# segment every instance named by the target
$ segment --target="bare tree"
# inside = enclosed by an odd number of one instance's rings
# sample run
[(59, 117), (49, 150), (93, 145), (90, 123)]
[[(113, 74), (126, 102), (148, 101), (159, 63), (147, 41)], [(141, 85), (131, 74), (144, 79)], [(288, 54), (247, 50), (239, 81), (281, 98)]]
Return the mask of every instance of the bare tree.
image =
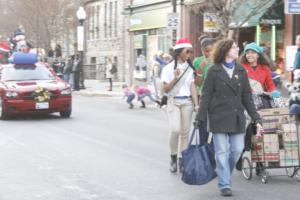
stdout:
[[(8, 14), (6, 20), (6, 26), (11, 30), (9, 31), (14, 31), (18, 26), (22, 25), (26, 31), (27, 38), (31, 40), (35, 47), (38, 47), (46, 49), (50, 48), (51, 43), (60, 41), (66, 29), (66, 20), (68, 20), (68, 23), (73, 25), (77, 22), (76, 15), (76, 11), (78, 7), (82, 1), (80, 0), (21, 0), (23, 1), (15, 0), (10, 0), (7, 4), (8, 10)], [(13, 18), (13, 21), (9, 20)]]
[(274, 2), (269, 0), (211, 0), (207, 1), (198, 1), (203, 3), (197, 5), (193, 5), (192, 8), (195, 11), (202, 14), (207, 13), (211, 13), (217, 17), (220, 33), (220, 37), (227, 37), (232, 38), (233, 36), (234, 29), (237, 30), (247, 23), (251, 17), (264, 13)]

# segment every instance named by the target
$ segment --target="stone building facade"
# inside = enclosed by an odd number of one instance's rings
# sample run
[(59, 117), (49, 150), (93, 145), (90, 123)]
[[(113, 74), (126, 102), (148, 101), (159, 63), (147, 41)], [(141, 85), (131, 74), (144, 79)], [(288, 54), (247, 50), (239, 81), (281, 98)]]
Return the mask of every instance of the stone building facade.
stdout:
[(127, 34), (128, 25), (128, 21), (122, 13), (125, 7), (127, 7), (130, 1), (128, 0), (89, 0), (84, 2), (84, 7), (87, 13), (87, 18), (85, 21), (85, 69), (86, 77), (92, 79), (105, 80), (105, 76), (104, 74), (105, 70), (106, 58), (110, 57), (116, 65), (118, 69), (115, 79), (119, 81), (125, 81), (126, 68), (125, 53), (127, 48), (125, 35)]

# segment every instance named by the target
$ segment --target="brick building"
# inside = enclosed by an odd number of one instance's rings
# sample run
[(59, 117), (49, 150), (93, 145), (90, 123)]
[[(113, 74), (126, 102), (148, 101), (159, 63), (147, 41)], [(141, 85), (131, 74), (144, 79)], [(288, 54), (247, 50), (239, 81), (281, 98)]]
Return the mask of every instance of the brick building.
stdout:
[(118, 69), (115, 79), (121, 81), (125, 81), (125, 62), (124, 55), (127, 47), (126, 44), (126, 40), (125, 36), (127, 32), (127, 27), (128, 21), (122, 13), (125, 6), (127, 8), (129, 0), (88, 0), (83, 4), (87, 13), (87, 18), (85, 22), (85, 36), (86, 40), (85, 51), (85, 70), (87, 78), (102, 80), (105, 80), (104, 71), (107, 57), (111, 57), (113, 61), (117, 65)]

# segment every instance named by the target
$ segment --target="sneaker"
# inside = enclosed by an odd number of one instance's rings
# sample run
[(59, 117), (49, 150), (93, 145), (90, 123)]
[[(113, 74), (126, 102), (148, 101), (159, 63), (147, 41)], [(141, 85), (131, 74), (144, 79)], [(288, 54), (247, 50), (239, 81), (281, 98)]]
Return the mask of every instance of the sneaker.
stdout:
[(159, 107), (160, 105), (161, 107), (161, 102), (157, 100), (155, 101)]
[(228, 197), (228, 196), (232, 196), (232, 190), (229, 188), (223, 188), (225, 189), (221, 189), (221, 196)]
[(134, 105), (132, 104), (130, 104), (129, 109), (133, 109), (134, 107)]
[(265, 170), (266, 169), (258, 168), (256, 170), (256, 175), (259, 176), (260, 176), (266, 173)]
[(177, 155), (171, 155), (170, 169), (169, 167), (169, 169), (171, 173), (176, 173), (177, 171)]
[(259, 176), (260, 176), (265, 173), (265, 169), (264, 168), (263, 163), (259, 162), (255, 163), (257, 164), (256, 169), (256, 175)]

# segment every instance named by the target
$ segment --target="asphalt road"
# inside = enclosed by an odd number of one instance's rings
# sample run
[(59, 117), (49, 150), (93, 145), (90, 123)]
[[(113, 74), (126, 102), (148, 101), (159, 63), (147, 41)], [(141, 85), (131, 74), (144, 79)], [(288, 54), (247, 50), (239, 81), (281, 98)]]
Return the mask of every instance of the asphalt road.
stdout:
[[(6, 121), (0, 121), (0, 200), (99, 200), (207, 200), (222, 199), (216, 187), (216, 179), (207, 185), (199, 186), (190, 186), (181, 182), (180, 175), (171, 175), (168, 170), (169, 157), (168, 152), (168, 123), (164, 111), (154, 108), (128, 110), (124, 102), (116, 100), (111, 101), (95, 97), (86, 97), (74, 96), (73, 113), (71, 119), (62, 119), (57, 115), (41, 117), (22, 117)], [(297, 180), (286, 177), (271, 177), (268, 184), (263, 185), (258, 177), (250, 181), (246, 181), (239, 172), (235, 172), (233, 179), (233, 188), (234, 196), (228, 199), (249, 200), (257, 199), (272, 200), (295, 200), (300, 198), (300, 184)], [(270, 171), (271, 175), (283, 173), (285, 171)]]

